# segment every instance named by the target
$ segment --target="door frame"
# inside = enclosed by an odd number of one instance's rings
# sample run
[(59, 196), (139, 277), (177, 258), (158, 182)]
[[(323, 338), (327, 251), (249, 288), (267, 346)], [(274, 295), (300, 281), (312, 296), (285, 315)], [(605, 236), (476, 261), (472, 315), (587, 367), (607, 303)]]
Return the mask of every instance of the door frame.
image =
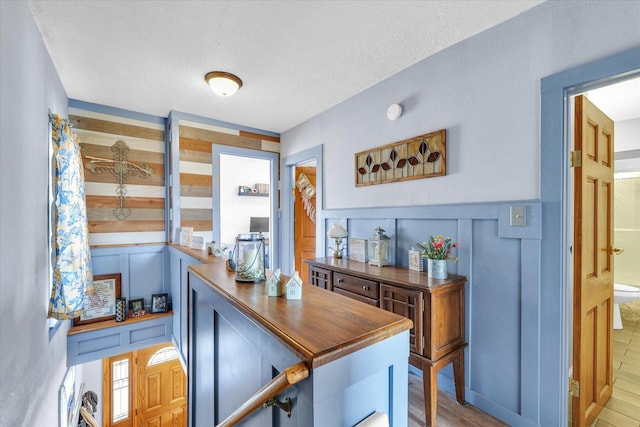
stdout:
[(212, 144), (212, 175), (213, 179), (212, 186), (212, 213), (213, 227), (212, 236), (214, 242), (221, 242), (220, 237), (220, 155), (222, 154), (270, 161), (270, 176), (269, 180), (270, 188), (270, 216), (273, 229), (271, 232), (272, 239), (269, 243), (270, 263), (270, 268), (275, 269), (279, 267), (280, 239), (280, 224), (278, 212), (278, 166), (279, 153), (217, 144)]
[(325, 246), (324, 231), (325, 227), (323, 211), (324, 207), (323, 200), (323, 146), (319, 145), (298, 153), (289, 155), (281, 160), (281, 225), (280, 229), (281, 255), (281, 269), (284, 274), (293, 274), (294, 225), (293, 223), (294, 213), (294, 199), (290, 191), (294, 188), (294, 179), (293, 175), (296, 166), (311, 161), (315, 161), (316, 165), (316, 255), (318, 258), (325, 253)]
[(540, 390), (547, 390), (540, 398), (540, 425), (568, 425), (568, 392), (569, 350), (573, 334), (569, 327), (574, 302), (569, 298), (572, 285), (572, 258), (569, 252), (573, 229), (573, 197), (571, 184), (570, 153), (572, 146), (571, 97), (584, 92), (640, 76), (640, 46), (624, 52), (546, 77), (541, 80), (541, 118), (540, 196), (543, 205), (542, 222), (541, 269), (539, 318), (541, 334), (540, 349)]

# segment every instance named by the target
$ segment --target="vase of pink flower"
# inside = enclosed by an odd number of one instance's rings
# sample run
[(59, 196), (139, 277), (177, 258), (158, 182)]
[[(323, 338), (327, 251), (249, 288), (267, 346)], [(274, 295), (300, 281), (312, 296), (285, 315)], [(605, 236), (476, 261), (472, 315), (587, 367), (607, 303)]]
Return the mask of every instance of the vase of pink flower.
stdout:
[(457, 263), (458, 258), (452, 256), (452, 249), (459, 247), (460, 243), (456, 242), (454, 243), (450, 237), (445, 238), (441, 235), (435, 236), (431, 235), (427, 241), (416, 244), (418, 249), (424, 258), (427, 258), (427, 265), (428, 277), (438, 279), (444, 279), (448, 278), (447, 261), (450, 260)]

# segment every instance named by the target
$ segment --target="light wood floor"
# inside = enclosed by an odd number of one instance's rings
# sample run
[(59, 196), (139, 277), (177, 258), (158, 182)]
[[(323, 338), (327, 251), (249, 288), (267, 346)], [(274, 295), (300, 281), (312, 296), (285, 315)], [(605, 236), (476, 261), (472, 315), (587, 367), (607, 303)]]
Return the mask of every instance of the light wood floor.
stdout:
[[(602, 410), (597, 420), (593, 423), (591, 427), (640, 427), (640, 322), (636, 322), (623, 318), (623, 329), (614, 331), (614, 385), (612, 397)], [(507, 426), (503, 423), (469, 404), (463, 406), (458, 404), (455, 397), (443, 391), (438, 391), (438, 407), (437, 426), (442, 427), (482, 426), (490, 427)], [(409, 427), (421, 427), (426, 426), (424, 410), (424, 400), (422, 378), (409, 373)]]
[(614, 331), (614, 369), (613, 373), (614, 379), (612, 396), (599, 415), (598, 419), (591, 425), (595, 427), (640, 427), (640, 323), (623, 318), (623, 329)]
[[(459, 427), (466, 426), (491, 427), (508, 426), (495, 418), (483, 412), (477, 408), (469, 404), (463, 405), (458, 404), (455, 397), (443, 391), (438, 391), (437, 427)], [(409, 418), (408, 427), (422, 427), (426, 426), (426, 419), (424, 411), (424, 404), (423, 383), (421, 378), (413, 374), (409, 373)]]

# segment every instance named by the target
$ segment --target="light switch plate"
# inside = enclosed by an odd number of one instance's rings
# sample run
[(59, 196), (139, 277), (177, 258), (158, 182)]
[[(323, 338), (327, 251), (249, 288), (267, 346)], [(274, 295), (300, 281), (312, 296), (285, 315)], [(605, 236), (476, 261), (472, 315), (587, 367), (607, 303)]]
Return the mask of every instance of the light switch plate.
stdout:
[(526, 227), (526, 205), (510, 205), (510, 226), (515, 227)]

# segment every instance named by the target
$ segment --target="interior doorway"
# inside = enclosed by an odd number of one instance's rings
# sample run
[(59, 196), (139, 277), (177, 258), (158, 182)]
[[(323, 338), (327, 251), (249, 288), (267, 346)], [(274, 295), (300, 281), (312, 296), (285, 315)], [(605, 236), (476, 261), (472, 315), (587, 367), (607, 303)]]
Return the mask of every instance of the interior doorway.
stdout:
[[(572, 129), (572, 162), (575, 167), (571, 172), (569, 191), (574, 202), (568, 229), (574, 229), (573, 241), (569, 244), (572, 274), (567, 277), (573, 277), (569, 299), (569, 374), (570, 378), (569, 417), (573, 426), (588, 426), (601, 421), (615, 424), (640, 421), (640, 405), (635, 404), (636, 417), (629, 417), (623, 412), (619, 413), (614, 409), (619, 407), (618, 398), (626, 395), (621, 382), (617, 394), (610, 400), (615, 389), (614, 362), (620, 370), (620, 355), (613, 353), (614, 332), (613, 323), (615, 255), (623, 253), (614, 234), (614, 172), (620, 168), (619, 159), (635, 159), (636, 167), (640, 162), (640, 80), (636, 78), (586, 92), (571, 98), (573, 123), (565, 123), (566, 129)], [(630, 139), (627, 129), (637, 129)], [(637, 399), (638, 395), (632, 393), (630, 399)], [(617, 137), (617, 133), (621, 133), (620, 144)]]
[(272, 269), (279, 268), (279, 241), (278, 198), (279, 193), (278, 188), (278, 153), (213, 144), (212, 159), (213, 181), (212, 185), (213, 207), (213, 240), (224, 250), (232, 250), (237, 235), (260, 231), (265, 236), (266, 252), (266, 266)]
[(302, 261), (306, 259), (315, 258), (316, 248), (316, 170), (315, 161), (294, 167), (296, 187), (294, 193), (294, 267), (304, 281), (308, 281), (308, 265)]
[[(324, 223), (323, 208), (323, 153), (322, 146), (317, 146), (298, 153), (290, 155), (282, 159), (282, 181), (281, 204), (282, 246), (281, 269), (284, 274), (291, 275), (296, 270), (295, 261), (295, 244), (294, 240), (295, 232), (294, 228), (295, 216), (295, 193), (300, 191), (296, 185), (296, 176), (295, 167), (300, 166), (315, 166), (315, 205), (315, 254), (308, 253), (305, 257), (318, 257), (325, 253)], [(306, 281), (308, 277), (301, 276)]]
[(187, 427), (187, 378), (184, 372), (176, 350), (172, 343), (165, 343), (144, 349), (111, 357), (104, 360), (103, 367), (103, 427), (149, 427), (153, 426), (164, 427)]

